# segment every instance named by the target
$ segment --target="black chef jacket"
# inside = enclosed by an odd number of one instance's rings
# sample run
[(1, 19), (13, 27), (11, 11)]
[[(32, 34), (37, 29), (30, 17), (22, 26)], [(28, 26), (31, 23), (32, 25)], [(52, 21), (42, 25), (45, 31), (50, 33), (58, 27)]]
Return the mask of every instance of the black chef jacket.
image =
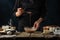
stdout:
[[(17, 3), (15, 11), (16, 11), (17, 8), (21, 7), (25, 10), (25, 13), (19, 17), (15, 17), (18, 19), (18, 29), (17, 27), (18, 31), (22, 31), (25, 25), (26, 26), (32, 26), (34, 22), (40, 18), (40, 17), (44, 18), (46, 14), (46, 0), (18, 0)], [(32, 12), (31, 16), (27, 13), (26, 12), (28, 11)]]

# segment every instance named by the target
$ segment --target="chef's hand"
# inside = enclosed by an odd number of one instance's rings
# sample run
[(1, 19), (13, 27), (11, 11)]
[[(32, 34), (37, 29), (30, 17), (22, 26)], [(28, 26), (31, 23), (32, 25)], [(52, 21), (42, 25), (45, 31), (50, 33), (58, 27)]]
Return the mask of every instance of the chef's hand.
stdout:
[(36, 21), (35, 22), (33, 26), (33, 28), (37, 30), (39, 26), (40, 22)]
[(24, 12), (23, 8), (18, 8), (16, 14), (15, 13), (16, 17), (17, 17), (21, 16)]
[(38, 29), (40, 24), (43, 20), (43, 18), (39, 18), (38, 20), (34, 22), (33, 28), (35, 28), (37, 30)]

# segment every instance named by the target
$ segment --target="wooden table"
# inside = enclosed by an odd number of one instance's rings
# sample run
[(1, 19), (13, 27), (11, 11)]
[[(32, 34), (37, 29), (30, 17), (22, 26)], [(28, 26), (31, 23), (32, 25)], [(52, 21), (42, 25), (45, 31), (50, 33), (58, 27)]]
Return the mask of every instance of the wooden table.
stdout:
[(29, 40), (33, 40), (33, 38), (36, 40), (40, 39), (49, 40), (53, 39), (54, 40), (54, 39), (59, 40), (60, 40), (60, 36), (58, 35), (47, 34), (43, 34), (40, 32), (36, 32), (29, 34), (31, 33), (24, 32), (20, 32), (15, 35), (0, 35), (0, 40), (22, 40), (20, 39), (27, 40), (25, 39)]

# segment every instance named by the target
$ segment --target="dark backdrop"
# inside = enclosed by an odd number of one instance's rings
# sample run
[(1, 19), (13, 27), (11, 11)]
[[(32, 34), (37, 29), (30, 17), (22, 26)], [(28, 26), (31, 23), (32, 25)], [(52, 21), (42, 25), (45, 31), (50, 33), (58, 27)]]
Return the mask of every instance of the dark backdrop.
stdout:
[(16, 1), (12, 0), (0, 0), (0, 26), (3, 25), (7, 25), (10, 18), (12, 14), (13, 6), (14, 8), (14, 2)]
[(60, 27), (60, 0), (48, 0), (48, 13), (46, 17), (46, 24), (51, 25), (59, 25)]

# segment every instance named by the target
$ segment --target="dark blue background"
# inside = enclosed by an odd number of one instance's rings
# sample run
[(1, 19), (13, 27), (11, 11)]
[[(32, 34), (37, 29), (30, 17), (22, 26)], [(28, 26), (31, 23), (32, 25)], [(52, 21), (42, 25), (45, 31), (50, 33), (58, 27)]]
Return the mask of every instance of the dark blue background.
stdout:
[(10, 18), (12, 14), (12, 12), (14, 5), (15, 0), (0, 0), (0, 25), (7, 25)]
[(46, 17), (47, 21), (46, 20), (46, 24), (51, 25), (60, 25), (60, 0), (48, 0), (48, 7), (47, 5), (48, 9), (48, 13)]

